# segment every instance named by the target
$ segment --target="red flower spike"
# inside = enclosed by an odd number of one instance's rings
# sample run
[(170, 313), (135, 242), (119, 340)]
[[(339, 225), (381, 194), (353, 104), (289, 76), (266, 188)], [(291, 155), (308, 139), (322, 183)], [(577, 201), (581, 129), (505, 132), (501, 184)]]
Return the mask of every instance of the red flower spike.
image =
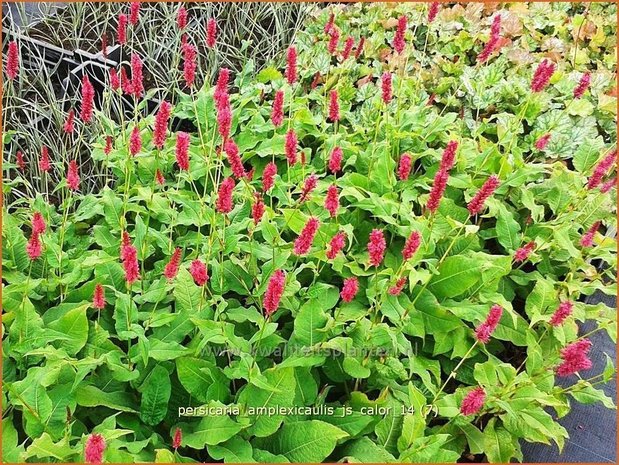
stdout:
[(215, 88), (213, 97), (218, 108), (221, 104), (225, 105), (227, 101), (220, 103), (220, 99), (228, 97), (228, 83), (230, 76), (230, 70), (226, 68), (221, 68), (220, 70)]
[(232, 210), (233, 206), (232, 192), (235, 186), (235, 181), (231, 178), (225, 178), (222, 182), (219, 188), (218, 192), (218, 196), (216, 205), (217, 209), (220, 213), (228, 213)]
[(285, 279), (286, 277), (284, 271), (280, 270), (276, 270), (270, 277), (266, 291), (263, 298), (263, 306), (267, 317), (274, 313), (278, 309), (282, 295), (285, 289)]
[(183, 74), (186, 85), (191, 88), (193, 86), (195, 78), (195, 74), (197, 67), (196, 59), (197, 55), (197, 50), (195, 46), (191, 44), (187, 43), (182, 46), (184, 63), (183, 68)]
[(561, 354), (562, 363), (557, 367), (556, 372), (558, 376), (565, 377), (578, 372), (590, 369), (592, 366), (592, 362), (588, 357), (588, 353), (592, 345), (589, 339), (582, 339), (570, 344), (561, 350), (560, 354)]
[(182, 30), (186, 28), (188, 20), (188, 14), (186, 9), (182, 6), (180, 6), (177, 13), (177, 24), (178, 28)]
[(45, 172), (49, 171), (51, 167), (48, 148), (46, 146), (42, 146), (41, 149), (41, 156), (39, 162), (39, 167), (41, 171)]
[(435, 19), (439, 11), (440, 6), (440, 2), (432, 2), (429, 7), (428, 14), (428, 23), (432, 23)]
[(175, 450), (179, 448), (181, 446), (182, 440), (182, 431), (180, 428), (176, 428), (173, 438), (173, 442), (172, 446)]
[(343, 150), (339, 147), (335, 147), (332, 151), (329, 158), (328, 167), (330, 171), (334, 174), (342, 170), (341, 166), (343, 157)]
[(317, 177), (314, 175), (310, 175), (305, 181), (299, 201), (303, 202), (308, 199), (310, 193), (314, 190), (317, 185)]
[(515, 251), (514, 256), (514, 261), (517, 262), (522, 262), (526, 260), (533, 251), (535, 248), (536, 244), (533, 240), (522, 247), (519, 248)]
[(26, 251), (28, 256), (30, 260), (34, 260), (40, 257), (42, 252), (42, 248), (40, 240), (40, 235), (34, 232), (26, 245)]
[(135, 156), (138, 152), (139, 153), (142, 147), (142, 143), (140, 130), (138, 126), (134, 126), (131, 133), (129, 143), (129, 149), (131, 156)]
[(238, 147), (232, 139), (228, 139), (224, 144), (224, 152), (226, 153), (233, 175), (238, 179), (248, 176), (247, 175), (240, 156)]
[(481, 387), (477, 387), (467, 393), (462, 402), (460, 408), (460, 413), (465, 416), (477, 414), (481, 409), (485, 401), (486, 395), (485, 391)]
[(339, 207), (339, 199), (337, 187), (335, 185), (331, 185), (327, 190), (325, 201), (325, 207), (329, 212), (332, 218), (337, 215), (337, 211)]
[(544, 150), (551, 138), (551, 134), (550, 133), (546, 133), (537, 139), (535, 143), (535, 148), (540, 151)]
[(227, 94), (225, 94), (218, 100), (217, 115), (218, 131), (221, 137), (225, 140), (229, 137), (231, 128), (232, 118), (232, 113)]
[(160, 106), (158, 111), (155, 116), (155, 121), (153, 135), (153, 143), (156, 148), (160, 149), (164, 146), (167, 136), (169, 118), (170, 118), (172, 106), (169, 102), (163, 101)]
[(131, 81), (128, 76), (125, 68), (121, 66), (120, 75), (120, 81), (123, 93), (127, 95), (129, 95), (133, 94), (133, 89)]
[(122, 13), (118, 15), (117, 39), (117, 40), (120, 45), (124, 45), (127, 41), (127, 15)]
[(129, 23), (134, 26), (137, 25), (139, 19), (140, 7), (140, 1), (133, 1), (130, 6)]
[(111, 152), (113, 147), (112, 146), (112, 137), (110, 136), (106, 136), (105, 147), (104, 145), (104, 150), (103, 150), (105, 155), (109, 155)]
[(344, 46), (344, 48), (342, 52), (342, 59), (343, 61), (347, 60), (350, 56), (355, 43), (355, 41), (353, 37), (349, 36), (346, 40)]
[(328, 32), (329, 36), (329, 40), (327, 48), (328, 52), (332, 55), (336, 55), (340, 36), (340, 31), (334, 24)]
[(318, 230), (320, 223), (318, 219), (314, 217), (310, 217), (304, 227), (299, 236), (295, 241), (293, 251), (295, 255), (299, 256), (304, 255), (308, 253), (310, 249), (315, 236)]
[(216, 44), (217, 32), (217, 23), (215, 19), (209, 18), (207, 21), (207, 34), (206, 43), (208, 48), (214, 48)]
[(74, 191), (79, 188), (80, 180), (77, 164), (75, 160), (71, 160), (69, 164), (66, 178), (68, 187)]
[(288, 163), (291, 167), (293, 165), (297, 162), (297, 150), (298, 140), (295, 131), (291, 129), (287, 131), (285, 138), (285, 152)]
[(340, 293), (342, 300), (347, 303), (352, 301), (356, 295), (359, 289), (359, 285), (358, 281), (356, 277), (352, 277), (344, 280), (342, 291)]
[(255, 196), (255, 201), (252, 207), (252, 218), (255, 225), (259, 224), (265, 211), (265, 205), (260, 194), (256, 193)]
[(82, 79), (81, 97), (82, 95), (80, 118), (86, 123), (90, 123), (93, 115), (94, 105), (94, 100), (95, 92), (93, 87), (88, 77), (85, 73)]
[(16, 153), (16, 164), (18, 168), (19, 169), (23, 171), (23, 169), (24, 171), (26, 166), (25, 161), (22, 152), (18, 150)]
[(407, 260), (411, 259), (419, 248), (421, 241), (421, 236), (417, 231), (413, 231), (409, 236), (406, 241), (404, 247), (402, 251), (403, 259)]
[(581, 98), (589, 87), (591, 79), (591, 72), (587, 72), (582, 75), (578, 84), (575, 88), (573, 92), (573, 98), (577, 99)]
[(594, 243), (593, 240), (601, 224), (601, 221), (596, 221), (587, 231), (581, 238), (580, 243), (581, 247), (592, 247)]
[(610, 191), (612, 188), (616, 186), (617, 182), (617, 178), (613, 176), (613, 178), (607, 181), (600, 186), (600, 190), (602, 193), (606, 193)]
[(172, 256), (169, 261), (164, 268), (164, 275), (169, 281), (175, 278), (179, 270), (180, 265), (181, 261), (181, 257), (182, 249), (177, 247), (174, 251)]
[(17, 77), (19, 70), (20, 63), (18, 46), (16, 41), (10, 41), (8, 47), (7, 60), (6, 73), (9, 80), (13, 80)]
[(69, 134), (73, 133), (75, 128), (74, 123), (74, 121), (75, 113), (73, 109), (70, 109), (66, 120), (63, 126), (63, 129), (65, 133), (69, 133)]
[(484, 184), (481, 188), (469, 203), (467, 207), (471, 216), (478, 214), (484, 209), (484, 205), (486, 200), (493, 194), (496, 189), (500, 184), (498, 177), (493, 174)]
[(295, 46), (289, 46), (287, 53), (287, 66), (285, 75), (288, 83), (291, 85), (297, 81), (297, 51)]
[(538, 66), (534, 73), (530, 86), (531, 90), (535, 93), (540, 92), (545, 89), (554, 73), (555, 69), (555, 64), (547, 60), (543, 60)]
[(394, 286), (393, 286), (388, 290), (389, 294), (395, 296), (399, 295), (402, 291), (407, 281), (405, 277), (401, 277), (403, 278), (398, 279)]
[(96, 284), (93, 295), (93, 300), (92, 307), (95, 309), (100, 310), (104, 309), (106, 304), (105, 299), (105, 294), (104, 287), (100, 284)]
[(369, 254), (370, 262), (371, 265), (377, 267), (380, 265), (384, 257), (385, 252), (386, 248), (386, 241), (382, 230), (377, 229), (373, 229), (369, 237), (369, 241), (367, 245), (367, 249)]
[(365, 42), (365, 37), (361, 37), (359, 40), (357, 47), (356, 45), (355, 54), (355, 58), (357, 61), (363, 52), (363, 50)]
[(273, 186), (275, 177), (277, 173), (277, 167), (274, 162), (269, 162), (266, 166), (263, 172), (262, 181), (262, 188), (265, 193), (269, 191)]
[(121, 87), (121, 79), (116, 69), (114, 68), (110, 68), (109, 73), (110, 87), (111, 87), (113, 91), (117, 92)]
[(106, 442), (102, 435), (95, 433), (89, 435), (86, 441), (84, 451), (84, 459), (86, 463), (91, 464), (101, 464), (106, 446)]
[(553, 326), (558, 326), (562, 325), (565, 320), (572, 314), (573, 308), (573, 303), (569, 301), (562, 301), (556, 310), (553, 314), (549, 322)]
[(46, 224), (42, 214), (39, 212), (34, 212), (31, 222), (32, 228), (32, 232), (35, 234), (41, 234), (45, 232), (46, 230)]
[(165, 178), (161, 171), (162, 170), (157, 169), (155, 175), (155, 179), (158, 185), (163, 185), (165, 184)]
[(500, 30), (501, 18), (500, 14), (496, 14), (493, 19), (491, 30), (491, 34), (489, 39), (484, 48), (477, 57), (477, 61), (481, 63), (485, 62), (491, 55), (496, 49), (500, 39)]
[(398, 176), (401, 181), (406, 181), (409, 177), (412, 167), (412, 161), (411, 157), (407, 152), (401, 156), (399, 163), (398, 170)]
[(272, 110), (271, 117), (273, 123), (275, 127), (279, 127), (283, 123), (284, 113), (283, 109), (284, 101), (284, 90), (278, 90), (275, 94)]
[(432, 188), (430, 192), (429, 198), (427, 204), (427, 208), (431, 213), (435, 213), (439, 206), (445, 190), (449, 176), (448, 171), (441, 169), (439, 169), (435, 176)]
[(450, 141), (445, 148), (443, 152), (440, 164), (440, 169), (443, 170), (448, 171), (452, 169), (455, 163), (455, 158), (458, 147), (458, 141)]
[(476, 328), (475, 332), (475, 336), (478, 341), (485, 344), (490, 341), (490, 337), (495, 330), (501, 318), (503, 312), (503, 308), (498, 305), (493, 305), (490, 310), (488, 315), (485, 321)]
[(388, 72), (382, 73), (381, 82), (382, 99), (385, 104), (391, 103), (392, 98), (392, 74)]
[(131, 58), (131, 83), (132, 93), (136, 99), (142, 96), (144, 92), (143, 81), (143, 65), (142, 61), (137, 53), (132, 53)]
[(346, 232), (340, 231), (332, 238), (329, 245), (329, 249), (326, 253), (327, 258), (331, 260), (335, 258), (341, 250), (345, 247), (346, 243)]
[(121, 258), (125, 274), (126, 283), (130, 286), (140, 278), (139, 271), (139, 267), (137, 255), (137, 250), (131, 243), (128, 234), (124, 231), (120, 257)]
[(201, 260), (197, 259), (192, 262), (190, 266), (189, 271), (196, 285), (200, 286), (204, 286), (209, 279), (209, 277), (206, 265), (201, 261)]
[(588, 181), (587, 186), (589, 190), (596, 188), (601, 182), (603, 177), (615, 166), (617, 158), (617, 150), (615, 149), (604, 157), (602, 159), (596, 166), (591, 176)]
[(407, 26), (407, 19), (405, 15), (402, 15), (398, 20), (397, 28), (395, 34), (393, 42), (393, 48), (398, 54), (402, 53), (405, 47), (405, 34)]
[(340, 115), (339, 99), (337, 90), (330, 90), (328, 117), (331, 122), (339, 121)]

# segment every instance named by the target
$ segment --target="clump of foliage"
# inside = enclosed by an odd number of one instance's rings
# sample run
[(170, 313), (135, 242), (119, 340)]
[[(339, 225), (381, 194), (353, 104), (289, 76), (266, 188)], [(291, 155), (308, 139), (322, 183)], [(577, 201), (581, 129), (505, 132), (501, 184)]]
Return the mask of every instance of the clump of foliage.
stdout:
[[(615, 226), (615, 43), (614, 6), (555, 4), (516, 4), (507, 10), (476, 4), (445, 6), (430, 4), (332, 6), (318, 12), (280, 62), (255, 74), (250, 65), (234, 75), (222, 68), (216, 85), (196, 86), (192, 35), (179, 36), (180, 76), (173, 90), (174, 99), (148, 115), (143, 106), (143, 72), (151, 66), (148, 56), (134, 55), (121, 83), (111, 80), (101, 110), (94, 109), (88, 79), (83, 82), (74, 117), (63, 133), (79, 147), (83, 128), (100, 129), (91, 153), (106, 177), (101, 192), (81, 193), (81, 171), (74, 159), (60, 167), (52, 153), (16, 164), (13, 152), (4, 166), (12, 176), (38, 162), (40, 170), (60, 172), (62, 181), (3, 209), (4, 447), (5, 461), (170, 462), (198, 461), (287, 462), (454, 462), (462, 458), (500, 462), (521, 459), (520, 440), (563, 446), (568, 432), (554, 419), (568, 414), (571, 402), (614, 404), (598, 387), (614, 375), (613, 361), (592, 377), (589, 334), (579, 334), (579, 324), (592, 319), (616, 341), (616, 312), (582, 300), (596, 290), (615, 296), (616, 242), (602, 233)], [(105, 113), (125, 93), (136, 101), (133, 117), (116, 124)], [(17, 72), (15, 53), (5, 67), (8, 77)], [(170, 132), (171, 119), (184, 120), (182, 130)], [(556, 384), (560, 376), (571, 382), (565, 388)]]

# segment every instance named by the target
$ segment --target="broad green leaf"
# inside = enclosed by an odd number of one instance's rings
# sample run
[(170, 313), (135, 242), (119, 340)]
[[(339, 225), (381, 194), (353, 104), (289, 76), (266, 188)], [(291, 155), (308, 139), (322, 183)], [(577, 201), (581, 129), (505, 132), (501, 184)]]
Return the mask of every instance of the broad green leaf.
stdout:
[(141, 387), (142, 391), (140, 411), (140, 417), (147, 425), (157, 425), (166, 415), (171, 392), (171, 387), (169, 375), (166, 369), (162, 365), (157, 365), (150, 373)]

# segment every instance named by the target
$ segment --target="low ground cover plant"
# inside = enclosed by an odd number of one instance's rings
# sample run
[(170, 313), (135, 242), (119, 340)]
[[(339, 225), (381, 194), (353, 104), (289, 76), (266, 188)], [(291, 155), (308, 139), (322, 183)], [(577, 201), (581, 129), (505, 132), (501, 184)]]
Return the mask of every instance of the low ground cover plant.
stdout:
[[(616, 372), (610, 356), (606, 367), (592, 367), (590, 334), (579, 333), (578, 326), (589, 319), (616, 341), (616, 313), (606, 306), (585, 304), (583, 298), (597, 291), (616, 296), (616, 243), (603, 233), (616, 227), (615, 35), (613, 5), (519, 4), (509, 7), (431, 4), (330, 6), (317, 12), (279, 61), (256, 74), (250, 64), (236, 74), (222, 67), (214, 84), (196, 85), (195, 45), (183, 12), (178, 17), (179, 78), (170, 98), (151, 115), (144, 110), (144, 76), (150, 57), (135, 54), (111, 75), (99, 109), (88, 77), (58, 136), (74, 141), (75, 155), (84, 145), (106, 177), (101, 191), (82, 192), (83, 175), (75, 157), (61, 167), (47, 147), (33, 147), (27, 154), (11, 152), (11, 133), (6, 133), (4, 171), (13, 181), (25, 170), (40, 169), (45, 181), (53, 170), (62, 180), (3, 208), (3, 452), (5, 461), (168, 462), (433, 462), (522, 460), (521, 440), (563, 446), (568, 433), (556, 420), (569, 413), (571, 402), (615, 404), (600, 388)], [(106, 111), (124, 94), (135, 100), (134, 117), (115, 122)], [(9, 90), (19, 75), (19, 48), (10, 44), (4, 69)], [(217, 18), (208, 18), (207, 47), (217, 47)], [(139, 5), (125, 5), (128, 22), (139, 21)], [(170, 130), (173, 119), (182, 122), (180, 130)]]

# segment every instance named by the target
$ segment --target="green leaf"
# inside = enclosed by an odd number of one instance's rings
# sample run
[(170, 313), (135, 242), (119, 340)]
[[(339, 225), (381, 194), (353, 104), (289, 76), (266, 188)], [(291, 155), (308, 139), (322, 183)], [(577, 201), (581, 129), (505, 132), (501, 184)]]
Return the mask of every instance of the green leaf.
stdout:
[(491, 418), (483, 432), (484, 436), (484, 450), (490, 463), (509, 463), (514, 456), (516, 449), (514, 445), (514, 440), (509, 432), (502, 427), (496, 425), (497, 418)]
[(327, 334), (324, 328), (329, 318), (320, 307), (319, 301), (315, 300), (308, 300), (301, 308), (294, 320), (294, 330), (295, 340), (299, 345), (310, 346), (323, 342), (327, 338)]
[(208, 446), (208, 452), (211, 457), (217, 460), (222, 460), (226, 463), (252, 463), (256, 461), (253, 458), (253, 452), (251, 444), (246, 440), (240, 437), (236, 436), (227, 441), (217, 445)]
[(206, 445), (213, 446), (225, 442), (234, 436), (244, 428), (241, 425), (233, 420), (227, 415), (212, 415), (201, 418), (198, 424), (191, 425), (182, 423), (178, 426), (184, 431), (182, 445), (197, 449), (203, 449)]
[(497, 216), (496, 229), (498, 241), (507, 251), (514, 251), (519, 247), (521, 242), (519, 234), (520, 230), (520, 224), (514, 219), (514, 215), (510, 212), (507, 209), (503, 204), (499, 204), (499, 211)]
[(525, 310), (531, 321), (533, 323), (538, 320), (540, 315), (541, 315), (551, 306), (554, 308), (558, 303), (557, 293), (552, 282), (547, 279), (541, 278), (536, 281), (535, 286), (527, 298), (525, 306)]
[(170, 378), (167, 370), (160, 365), (157, 365), (148, 376), (141, 388), (142, 392), (140, 412), (140, 417), (147, 425), (157, 425), (166, 415), (171, 392), (171, 387)]
[(214, 364), (206, 360), (190, 357), (183, 357), (176, 359), (177, 374), (180, 382), (190, 394), (200, 402), (208, 402), (212, 400), (225, 401), (228, 394), (228, 389), (227, 380), (219, 368)]
[(86, 310), (90, 304), (83, 304), (68, 311), (61, 317), (48, 325), (49, 329), (59, 332), (63, 335), (59, 345), (70, 355), (76, 355), (84, 346), (88, 339), (88, 322), (86, 314)]
[(78, 388), (76, 392), (76, 398), (77, 404), (86, 407), (104, 406), (118, 411), (134, 413), (138, 413), (135, 402), (131, 394), (125, 391), (105, 392), (94, 386), (86, 385)]
[(343, 458), (353, 457), (355, 462), (370, 463), (388, 463), (397, 462), (393, 455), (380, 446), (375, 443), (367, 437), (363, 437), (353, 441), (346, 442), (342, 452)]
[(316, 420), (309, 421), (301, 421), (284, 425), (267, 443), (269, 449), (272, 453), (283, 455), (292, 463), (319, 463), (325, 460), (333, 451), (338, 441), (349, 436), (346, 432), (328, 423)]
[(438, 298), (452, 298), (462, 294), (479, 282), (481, 278), (481, 270), (479, 261), (475, 259), (460, 255), (454, 255), (446, 258), (442, 264), (438, 268), (439, 274), (432, 277), (427, 288)]

